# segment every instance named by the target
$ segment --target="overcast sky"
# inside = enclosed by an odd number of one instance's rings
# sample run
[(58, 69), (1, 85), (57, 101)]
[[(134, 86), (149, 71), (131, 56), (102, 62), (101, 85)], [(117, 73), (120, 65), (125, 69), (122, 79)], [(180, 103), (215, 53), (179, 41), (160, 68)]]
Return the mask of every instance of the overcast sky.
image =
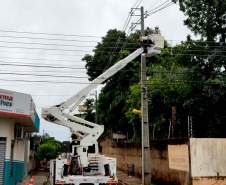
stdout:
[[(11, 64), (9, 65), (2, 65), (0, 71), (0, 78), (1, 88), (32, 94), (40, 117), (41, 108), (57, 104), (65, 100), (85, 86), (85, 84), (80, 84), (76, 83), (72, 84), (37, 82), (32, 83), (15, 81), (3, 81), (8, 80), (58, 81), (63, 82), (69, 81), (74, 82), (87, 83), (86, 72), (83, 68), (84, 64), (81, 60), (82, 56), (90, 51), (95, 44), (93, 41), (99, 41), (101, 36), (104, 36), (109, 29), (122, 29), (131, 7), (138, 0), (40, 0), (5, 0), (1, 2), (0, 11), (0, 64)], [(145, 21), (145, 25), (151, 27), (159, 26), (163, 36), (168, 40), (172, 40), (175, 43), (185, 39), (190, 32), (183, 24), (184, 17), (177, 5), (173, 5), (164, 10), (149, 17)], [(68, 140), (70, 136), (69, 130), (63, 127), (52, 124), (41, 120), (41, 126), (40, 133), (44, 131), (61, 140)], [(166, 1), (164, 0), (143, 0), (142, 4), (147, 11)], [(52, 77), (28, 76), (19, 76), (18, 73), (23, 74), (33, 74), (78, 76), (83, 77), (79, 79)], [(15, 64), (42, 65), (73, 67), (75, 69), (57, 68), (45, 68), (26, 66), (15, 66)], [(70, 35), (70, 36), (5, 32), (11, 30), (22, 32), (47, 33), (56, 33)], [(95, 36), (97, 37), (80, 37), (71, 35)], [(61, 51), (64, 50), (77, 50), (75, 51)], [(1, 74), (8, 72), (13, 74)], [(63, 45), (74, 45), (72, 46), (62, 46)], [(79, 43), (77, 40), (84, 41)], [(87, 45), (90, 47), (81, 47)], [(46, 49), (37, 49), (39, 48), (48, 48)], [(84, 51), (76, 51), (78, 50), (86, 50)]]

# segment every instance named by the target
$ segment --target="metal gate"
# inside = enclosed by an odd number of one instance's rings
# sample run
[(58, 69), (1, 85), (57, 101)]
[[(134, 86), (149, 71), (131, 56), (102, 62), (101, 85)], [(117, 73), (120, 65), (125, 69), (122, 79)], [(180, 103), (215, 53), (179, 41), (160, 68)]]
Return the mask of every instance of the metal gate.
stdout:
[(3, 185), (4, 171), (4, 165), (5, 157), (6, 143), (6, 138), (1, 138), (0, 136), (0, 185)]

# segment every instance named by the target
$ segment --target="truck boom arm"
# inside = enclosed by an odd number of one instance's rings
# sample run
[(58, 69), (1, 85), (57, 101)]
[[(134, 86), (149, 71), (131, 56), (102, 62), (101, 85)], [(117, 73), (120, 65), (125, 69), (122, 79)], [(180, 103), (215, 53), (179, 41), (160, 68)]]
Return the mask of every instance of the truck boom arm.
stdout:
[(122, 69), (129, 63), (141, 54), (144, 52), (143, 48), (140, 48), (135, 51), (125, 58), (119, 61), (95, 79), (88, 85), (79, 92), (78, 93), (59, 105), (53, 106), (49, 108), (45, 109), (42, 110), (42, 116), (45, 120), (70, 128), (71, 132), (80, 138), (80, 144), (83, 146), (89, 146), (96, 142), (97, 140), (103, 132), (103, 130), (104, 130), (102, 126), (85, 120), (76, 116), (72, 115), (71, 114), (85, 98), (91, 90), (95, 88), (99, 85), (104, 82), (116, 73)]
[(70, 109), (70, 112), (77, 108), (79, 104), (83, 101), (90, 91), (95, 88), (99, 85), (101, 84), (112, 76), (123, 68), (134, 59), (140, 55), (142, 52), (143, 54), (143, 48), (139, 48), (131, 54), (125, 58), (119, 61), (114, 65), (108, 69), (103, 73), (97, 77), (97, 78), (90, 82), (90, 84), (88, 85), (75, 95), (73, 96), (69, 99), (61, 104), (60, 103), (60, 108), (62, 109), (66, 109), (70, 107), (73, 103), (73, 108)]

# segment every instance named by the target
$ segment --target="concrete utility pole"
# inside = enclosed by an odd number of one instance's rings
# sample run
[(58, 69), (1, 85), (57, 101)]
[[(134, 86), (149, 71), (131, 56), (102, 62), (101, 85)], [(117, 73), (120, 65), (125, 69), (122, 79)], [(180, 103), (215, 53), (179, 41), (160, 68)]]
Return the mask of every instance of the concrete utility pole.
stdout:
[[(142, 185), (150, 185), (151, 183), (151, 176), (150, 157), (150, 148), (149, 133), (149, 129), (148, 110), (148, 103), (147, 84), (147, 80), (146, 71), (147, 73), (146, 66), (146, 53), (143, 53), (141, 56), (141, 102), (142, 122)], [(144, 9), (145, 8), (141, 7), (141, 37), (145, 36), (144, 35)]]
[(96, 108), (95, 112), (96, 110), (95, 119), (95, 123), (98, 124), (98, 111), (97, 98), (97, 89), (95, 92), (95, 110)]

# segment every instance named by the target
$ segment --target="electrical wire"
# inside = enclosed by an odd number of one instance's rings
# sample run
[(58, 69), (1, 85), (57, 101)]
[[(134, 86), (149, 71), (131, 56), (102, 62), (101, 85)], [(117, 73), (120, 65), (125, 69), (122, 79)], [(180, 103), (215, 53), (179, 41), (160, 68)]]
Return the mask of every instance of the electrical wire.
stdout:
[[(155, 81), (145, 83), (148, 85), (148, 84), (153, 86), (156, 85), (167, 85), (184, 84), (194, 84), (211, 85), (226, 85), (226, 81), (214, 82), (197, 81), (183, 80), (172, 80), (169, 82), (164, 82)], [(58, 81), (40, 80), (31, 80), (13, 79), (0, 79), (0, 81), (14, 82), (18, 82), (35, 83), (42, 83), (65, 84), (90, 84), (89, 82), (67, 81)], [(102, 85), (99, 83), (94, 83), (100, 85)]]
[[(32, 47), (28, 47), (12, 46), (8, 46), (0, 45), (1, 48), (16, 49), (35, 50), (53, 51), (72, 52), (93, 52), (92, 50), (87, 50), (67, 49), (51, 48), (44, 48)], [(113, 51), (100, 50), (94, 52), (104, 53), (120, 53), (121, 51), (116, 52), (115, 48), (118, 48), (116, 47), (111, 47), (112, 48), (114, 49), (115, 50)], [(125, 49), (137, 49), (137, 47), (124, 47), (126, 48), (122, 48)], [(192, 50), (195, 51), (201, 51), (203, 50), (199, 50), (195, 49), (197, 50)], [(119, 44), (121, 42), (117, 40), (119, 42), (115, 42)], [(221, 52), (226, 52), (226, 51), (218, 51)], [(222, 48), (224, 47), (226, 46), (222, 46)], [(213, 52), (215, 51), (211, 51), (209, 52)], [(192, 51), (191, 49), (190, 51)]]
[(126, 19), (122, 28), (122, 30), (126, 30), (126, 28), (130, 22), (131, 18), (131, 14), (132, 10), (128, 15)]
[(154, 8), (148, 11), (147, 12), (148, 17), (149, 16), (161, 11), (173, 5), (174, 4), (176, 4), (168, 0), (166, 1)]
[[(130, 11), (128, 16), (123, 27), (123, 32), (126, 32), (126, 30), (131, 20), (133, 14), (135, 10), (136, 9), (139, 7), (143, 0), (137, 0), (135, 4), (132, 6), (131, 11)], [(113, 52), (111, 53), (114, 53), (117, 49), (119, 45), (121, 40), (120, 35), (117, 39), (117, 41), (114, 48), (113, 47)], [(105, 69), (103, 70), (106, 70), (109, 66), (111, 62), (113, 57), (111, 56), (113, 55), (110, 55), (109, 59), (106, 65), (105, 64)], [(121, 48), (120, 49), (119, 54), (124, 48), (125, 50), (125, 47), (127, 43), (128, 42), (124, 42)]]
[[(26, 73), (10, 72), (0, 72), (0, 75), (9, 75), (22, 76), (26, 76), (43, 77), (47, 77), (60, 78), (77, 79), (88, 79), (88, 77), (86, 76), (77, 76), (65, 75), (67, 76), (59, 75), (42, 74)], [(181, 75), (185, 75), (190, 73), (194, 74), (198, 74), (193, 71), (189, 71), (187, 70), (183, 72), (178, 72), (172, 71), (174, 72), (168, 71), (157, 71), (151, 70), (153, 71), (149, 71), (150, 73), (157, 74), (166, 74)], [(130, 81), (130, 79), (123, 79), (123, 81), (126, 80)], [(226, 77), (226, 74), (222, 74), (222, 76)]]
[(132, 9), (134, 9), (138, 8), (143, 1), (144, 0), (137, 0), (133, 6), (132, 5)]
[[(17, 63), (12, 62), (14, 63), (8, 61), (0, 60), (0, 65), (3, 66), (23, 67), (39, 68), (50, 69), (59, 69), (80, 70), (86, 70), (86, 68), (78, 65), (56, 65), (58, 66), (52, 65), (40, 65), (40, 63), (21, 63), (23, 62)], [(208, 54), (201, 54), (183, 53), (177, 53), (172, 52), (169, 56), (194, 56), (207, 57), (210, 55)], [(226, 57), (224, 54), (216, 54), (213, 56)], [(96, 68), (93, 70), (98, 70), (102, 71), (106, 69), (104, 68)], [(122, 70), (125, 71), (129, 71), (127, 70)], [(226, 52), (225, 50), (224, 53)], [(42, 72), (41, 70), (40, 72)]]
[(84, 50), (74, 49), (76, 50), (68, 49), (64, 49), (52, 48), (48, 48), (34, 47), (30, 47), (14, 46), (8, 46), (0, 45), (0, 48), (16, 49), (20, 49), (33, 50), (41, 50), (50, 51), (54, 51), (69, 52), (92, 52), (92, 50)]
[(0, 72), (0, 75), (8, 75), (23, 76), (28, 76), (43, 77), (50, 77), (59, 78), (63, 78), (78, 79), (88, 79), (88, 77), (86, 76), (73, 76), (65, 75), (67, 76), (60, 75), (56, 75), (44, 74), (40, 74), (24, 73), (8, 72)]
[(86, 35), (72, 34), (55, 33), (39, 32), (24, 31), (8, 30), (2, 30), (1, 28), (0, 32), (9, 33), (25, 34), (40, 35), (54, 36), (58, 36), (71, 37), (83, 37), (88, 38), (86, 37), (97, 38), (101, 38), (101, 36)]
[(77, 42), (86, 43), (88, 42), (91, 43), (89, 42), (93, 43), (97, 43), (100, 41), (98, 40), (87, 40), (71, 39), (66, 39), (54, 38), (36, 37), (24, 36), (20, 36), (4, 35), (0, 35), (0, 38), (7, 38), (20, 39), (24, 39), (37, 40), (52, 41), (56, 41), (71, 42)]
[[(50, 48), (30, 47), (13, 46), (6, 46), (0, 45), (0, 48), (16, 49), (34, 50), (37, 50), (52, 51), (69, 52), (84, 52), (89, 53), (93, 52), (92, 50), (88, 50), (72, 49), (66, 49)], [(108, 53), (112, 53), (111, 51), (99, 50), (94, 52), (99, 52), (99, 53), (103, 52)], [(138, 49), (134, 47), (135, 48), (124, 48), (127, 49)], [(114, 51), (113, 53), (120, 53), (115, 51)]]
[[(184, 56), (209, 56), (209, 54), (215, 54), (215, 56), (225, 56), (224, 53), (226, 53), (226, 51), (214, 51), (210, 50), (206, 51), (200, 50), (180, 50), (180, 51), (176, 49), (171, 49), (170, 51), (170, 55), (179, 56), (179, 55)], [(10, 57), (1, 57), (0, 55), (0, 58), (4, 59), (18, 59), (35, 60), (48, 61), (48, 59), (36, 58), (26, 58), (20, 57), (22, 58)], [(71, 62), (71, 63), (80, 62), (85, 62), (83, 61), (75, 61), (59, 60), (55, 59), (57, 60), (49, 60), (52, 61)], [(23, 64), (28, 65), (39, 64), (41, 63), (31, 63), (19, 62), (15, 64)], [(0, 60), (0, 62), (3, 62), (14, 65), (14, 62), (4, 60)], [(63, 65), (65, 66), (59, 66), (64, 68), (65, 67), (70, 68), (76, 65), (70, 66), (72, 65), (66, 65), (68, 66)], [(187, 53), (185, 52), (200, 52), (198, 53)], [(53, 64), (49, 64), (47, 65), (52, 65)], [(46, 67), (45, 65), (44, 67)], [(48, 67), (50, 66), (46, 66)], [(202, 54), (203, 53), (205, 54)]]
[[(40, 68), (44, 68), (59, 69), (75, 69), (84, 70), (87, 68), (81, 67), (76, 67), (62, 66), (58, 66), (42, 65), (36, 65), (21, 63), (20, 64), (16, 63), (0, 63), (1, 66), (7, 66), (26, 67)], [(1, 60), (0, 62), (2, 62)]]
[[(17, 33), (21, 34), (22, 33), (37, 35), (40, 34), (45, 35), (49, 36), (48, 35), (69, 36), (75, 36), (83, 38), (87, 37), (100, 38), (100, 39), (104, 37), (100, 36), (88, 35), (87, 36), (83, 35), (63, 34), (52, 33), (34, 32), (25, 32), (21, 31), (5, 30), (0, 30), (0, 32)], [(21, 36), (4, 35), (0, 35), (0, 39), (1, 37), (10, 38), (16, 38), (31, 39), (35, 39), (46, 40), (50, 39), (60, 41), (67, 41), (84, 42), (92, 42), (96, 43), (100, 41), (101, 40), (71, 40), (55, 38), (51, 38), (41, 37), (42, 38), (37, 37)], [(196, 41), (198, 42), (213, 43), (217, 43), (214, 41)], [(159, 9), (152, 8), (154, 9), (149, 10), (149, 12), (155, 11)], [(177, 41), (181, 42), (181, 40), (171, 40), (173, 39), (167, 41)], [(113, 38), (115, 37), (111, 37), (109, 38)], [(172, 3), (174, 4), (175, 3), (171, 2)], [(108, 43), (113, 43), (111, 42), (110, 42)], [(196, 42), (195, 40), (194, 42)]]
[[(41, 61), (56, 62), (63, 62), (76, 63), (74, 62), (78, 63), (79, 62), (84, 63), (84, 61), (80, 60), (66, 60), (56, 59), (40, 58), (34, 58), (18, 57), (10, 57), (0, 56), (0, 59), (6, 59), (21, 60), (28, 60), (37, 61)], [(39, 62), (38, 64), (40, 64)]]
[(163, 6), (162, 7), (155, 10), (154, 9), (147, 12), (148, 17), (149, 16), (159, 12), (175, 4), (172, 2), (169, 3)]
[(158, 5), (153, 8), (149, 10), (149, 12), (154, 11), (160, 8), (166, 4), (170, 2), (171, 2), (171, 0), (167, 0), (165, 1), (159, 5)]
[(51, 72), (51, 69), (47, 70), (42, 70), (44, 69), (37, 70), (33, 68), (28, 68), (31, 70), (23, 70), (22, 68), (22, 70), (16, 67), (14, 68), (12, 68), (16, 70), (12, 70), (12, 69), (7, 67), (7, 69), (6, 69), (2, 68), (0, 69), (0, 73), (3, 72), (5, 72), (7, 70), (7, 72), (9, 72), (16, 73), (14, 72), (28, 73), (41, 74), (46, 73), (44, 74), (48, 73), (47, 74), (67, 75), (71, 75), (86, 74), (85, 71), (79, 71), (82, 73), (80, 73), (77, 71), (68, 71), (64, 69), (62, 70), (64, 71), (57, 69), (59, 70), (54, 69), (53, 68)]
[[(33, 45), (51, 46), (64, 47), (77, 47), (81, 48), (79, 47), (86, 48), (93, 48), (97, 45), (82, 45), (66, 44), (51, 44), (47, 43), (33, 42), (28, 42), (12, 41), (6, 41), (0, 40), (0, 43), (15, 44)], [(109, 47), (104, 46), (101, 48), (114, 48), (111, 46), (107, 46)], [(133, 44), (135, 45), (135, 43), (129, 43), (130, 45)]]
[[(35, 83), (48, 83), (63, 84), (90, 84), (89, 82), (71, 81), (57, 81), (41, 80), (30, 80), (14, 79), (0, 79), (0, 81), (15, 82), (20, 82)], [(94, 83), (97, 84), (101, 84), (99, 83)]]
[(41, 55), (52, 56), (57, 57), (55, 56), (72, 57), (84, 57), (84, 54), (79, 54), (75, 53), (77, 54), (62, 53), (48, 53), (44, 52), (46, 53), (40, 52), (23, 52), (16, 50), (18, 51), (6, 50), (0, 50), (0, 54), (1, 52), (4, 53), (17, 54), (32, 55)]
[[(32, 45), (36, 45), (53, 46), (70, 47), (74, 47), (91, 48), (96, 46), (94, 45), (81, 45), (75, 44), (77, 45), (71, 44), (54, 44), (56, 43), (52, 44), (47, 43), (33, 42), (26, 42), (14, 41), (10, 41), (0, 40), (1, 43), (16, 44)], [(221, 44), (221, 42), (201, 41), (185, 41), (185, 42), (190, 43), (188, 42), (194, 43), (192, 42), (197, 43), (208, 43)], [(126, 44), (131, 45), (135, 45), (138, 43), (136, 42), (129, 42)], [(184, 41), (179, 40), (165, 40), (170, 42), (175, 41), (183, 42)], [(106, 46), (101, 47), (104, 48), (115, 48), (111, 46), (106, 47)], [(222, 46), (208, 46), (211, 47), (224, 47)], [(106, 42), (104, 43), (110, 43), (108, 44), (114, 43), (116, 42)], [(123, 32), (125, 29), (124, 27), (124, 29)], [(132, 46), (131, 49), (133, 48)], [(205, 47), (204, 45), (203, 47)]]

